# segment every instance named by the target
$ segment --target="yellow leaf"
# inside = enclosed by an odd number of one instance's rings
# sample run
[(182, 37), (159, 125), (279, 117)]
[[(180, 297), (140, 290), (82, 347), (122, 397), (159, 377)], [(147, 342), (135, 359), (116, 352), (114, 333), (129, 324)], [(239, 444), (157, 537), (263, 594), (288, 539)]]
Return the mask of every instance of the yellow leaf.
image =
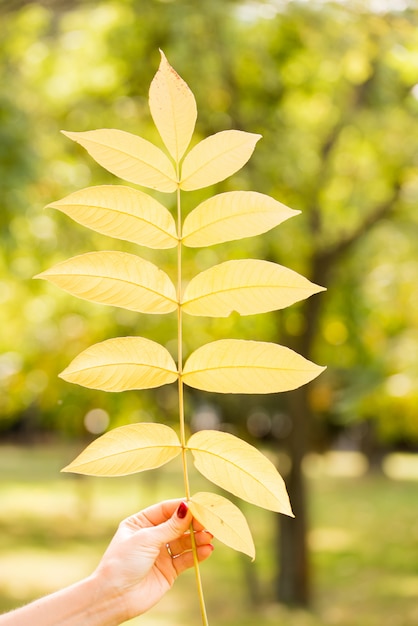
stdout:
[(267, 232), (287, 219), (300, 213), (287, 207), (269, 196), (257, 192), (247, 191), (233, 191), (216, 195), (198, 205), (185, 219), (183, 227), (183, 235), (182, 242), (188, 247), (203, 247), (253, 236)]
[(175, 222), (169, 211), (161, 204), (150, 196), (140, 191), (120, 185), (104, 185), (79, 190), (58, 201), (52, 203), (48, 206), (59, 210), (81, 224), (99, 233), (152, 248), (163, 249), (175, 247), (178, 241), (176, 231)]
[(259, 394), (280, 392), (295, 389), (310, 381), (320, 374), (325, 368), (316, 365), (288, 348), (273, 343), (242, 340), (224, 339), (204, 345), (191, 354), (185, 364), (183, 372), (183, 381), (189, 386), (210, 392)]
[(174, 167), (166, 155), (158, 148), (147, 140), (127, 132), (114, 129), (99, 129), (82, 132), (72, 132), (62, 131), (64, 135), (82, 145), (95, 160), (99, 164), (113, 174), (127, 181), (163, 192), (172, 192), (176, 190), (178, 185)]
[(183, 310), (192, 315), (219, 317), (225, 317), (235, 310), (242, 315), (248, 315), (281, 309), (324, 289), (314, 284), (299, 274), (278, 264), (260, 260), (247, 259), (226, 261), (201, 273), (191, 280), (185, 291), (182, 304)]
[(181, 450), (180, 442), (174, 430), (167, 426), (155, 423), (138, 423), (115, 428), (94, 441), (73, 461), (61, 470), (65, 472), (71, 472), (88, 475), (99, 476), (121, 476), (156, 468), (165, 464), (180, 454)]
[(255, 556), (255, 548), (251, 533), (246, 520), (240, 509), (227, 499), (219, 495), (205, 492), (200, 492), (193, 495), (188, 504), (191, 512), (196, 519), (217, 539), (228, 546), (249, 556), (254, 560)]
[(187, 443), (187, 448), (191, 450), (194, 458), (194, 463), (199, 472), (215, 484), (248, 502), (267, 509), (293, 516), (285, 484), (282, 478), (272, 462), (257, 449), (246, 442), (231, 434), (219, 431), (204, 430), (193, 434)]
[(77, 356), (71, 363), (60, 375), (64, 380), (90, 388), (107, 391), (118, 392), (127, 390), (152, 388), (174, 382), (178, 377), (176, 364), (168, 351), (158, 343), (141, 337), (121, 337), (111, 339), (91, 346)]
[(64, 261), (34, 277), (48, 280), (62, 289), (80, 298), (95, 302), (119, 307), (138, 312), (159, 314), (173, 312), (177, 307), (177, 298), (174, 285), (166, 274), (153, 264), (132, 254), (112, 251), (93, 252), (77, 256)]
[(187, 84), (169, 64), (163, 52), (161, 51), (161, 60), (159, 68), (151, 84), (149, 94), (149, 104), (152, 117), (166, 147), (173, 158), (178, 164), (190, 142), (194, 129), (197, 116), (197, 110), (194, 96)]
[(208, 137), (197, 144), (185, 157), (182, 168), (180, 188), (184, 190), (194, 190), (209, 186), (225, 179), (243, 167), (253, 153), (255, 146), (261, 135), (235, 130), (228, 130), (220, 132)]

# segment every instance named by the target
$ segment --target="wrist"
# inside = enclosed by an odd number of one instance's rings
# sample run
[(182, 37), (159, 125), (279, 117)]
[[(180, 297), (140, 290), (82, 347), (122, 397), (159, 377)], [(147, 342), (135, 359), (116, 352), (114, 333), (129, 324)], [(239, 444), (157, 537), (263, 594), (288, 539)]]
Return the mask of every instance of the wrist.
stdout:
[[(124, 599), (124, 595), (120, 590), (110, 583), (104, 572), (96, 571), (87, 578), (81, 583), (85, 588), (87, 593), (91, 600), (89, 613), (94, 614), (96, 621), (92, 621), (91, 624), (97, 624), (101, 626), (117, 626), (128, 619), (126, 604)], [(86, 624), (90, 625), (89, 619)]]

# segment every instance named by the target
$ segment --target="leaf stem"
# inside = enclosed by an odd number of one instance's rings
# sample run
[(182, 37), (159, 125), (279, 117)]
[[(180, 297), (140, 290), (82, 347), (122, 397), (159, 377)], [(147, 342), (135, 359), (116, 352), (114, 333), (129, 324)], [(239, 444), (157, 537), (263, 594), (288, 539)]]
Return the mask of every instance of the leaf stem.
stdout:
[[(190, 500), (191, 494), (188, 474), (186, 440), (185, 416), (184, 405), (184, 387), (182, 378), (183, 360), (183, 337), (182, 314), (181, 300), (182, 294), (182, 225), (181, 202), (181, 195), (179, 185), (177, 191), (177, 230), (178, 234), (177, 257), (177, 297), (178, 307), (177, 311), (178, 353), (178, 372), (179, 376), (178, 381), (179, 415), (180, 429), (180, 439), (182, 450), (182, 456), (183, 476), (186, 500)], [(200, 608), (202, 623), (203, 626), (208, 626), (208, 621), (201, 578), (193, 525), (190, 528), (195, 575)]]
[(182, 283), (182, 245), (181, 241), (182, 231), (181, 200), (180, 191), (178, 187), (177, 192), (177, 224), (178, 234), (177, 257), (177, 297), (178, 307), (177, 311), (178, 353), (178, 372), (179, 376), (178, 381), (179, 415), (180, 427), (180, 438), (182, 449), (182, 457), (183, 473), (186, 499), (190, 499), (190, 489), (188, 477), (186, 449), (186, 434), (185, 423), (184, 400), (184, 388), (182, 379), (183, 357), (183, 340), (182, 317), (181, 297)]

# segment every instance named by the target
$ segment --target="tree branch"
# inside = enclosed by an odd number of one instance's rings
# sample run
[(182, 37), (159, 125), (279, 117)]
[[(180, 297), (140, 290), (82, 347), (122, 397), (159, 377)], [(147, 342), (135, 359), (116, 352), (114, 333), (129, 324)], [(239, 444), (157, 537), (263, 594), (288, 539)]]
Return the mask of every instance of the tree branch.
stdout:
[(321, 261), (321, 265), (325, 264), (330, 265), (336, 262), (340, 257), (351, 249), (360, 238), (367, 233), (380, 221), (385, 217), (392, 213), (395, 209), (396, 204), (400, 197), (402, 189), (401, 181), (397, 180), (394, 185), (392, 195), (365, 218), (365, 220), (355, 229), (350, 233), (335, 243), (324, 250), (318, 252), (317, 259)]

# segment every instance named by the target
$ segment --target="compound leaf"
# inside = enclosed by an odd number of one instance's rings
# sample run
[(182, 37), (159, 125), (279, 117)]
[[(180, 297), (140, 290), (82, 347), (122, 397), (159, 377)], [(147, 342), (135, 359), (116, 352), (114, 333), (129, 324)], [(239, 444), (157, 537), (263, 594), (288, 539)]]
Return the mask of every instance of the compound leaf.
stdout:
[(182, 242), (189, 247), (203, 247), (253, 236), (265, 233), (291, 217), (297, 215), (300, 211), (293, 210), (269, 196), (254, 191), (233, 191), (216, 195), (199, 204), (185, 219), (183, 227), (183, 235)]
[(292, 390), (310, 381), (320, 374), (325, 368), (316, 365), (290, 349), (273, 343), (242, 340), (227, 339), (217, 341), (204, 345), (191, 354), (185, 364), (182, 377), (185, 384), (195, 388), (211, 392), (257, 394), (272, 393)]
[(206, 492), (200, 492), (193, 495), (188, 504), (190, 510), (195, 518), (217, 539), (228, 546), (249, 556), (254, 560), (255, 556), (255, 547), (248, 524), (243, 514), (240, 509), (227, 499), (219, 495)]
[(281, 309), (307, 297), (323, 289), (292, 270), (271, 262), (260, 260), (247, 259), (227, 261), (202, 272), (190, 281), (185, 291), (182, 303), (183, 310), (192, 315), (216, 317), (225, 317), (236, 311), (242, 315), (249, 315)]
[(113, 174), (127, 181), (163, 192), (172, 192), (176, 190), (178, 185), (174, 168), (168, 157), (157, 147), (145, 139), (125, 131), (114, 129), (99, 129), (82, 132), (72, 132), (62, 131), (64, 135), (82, 145), (95, 160), (99, 164)]
[(176, 231), (175, 221), (169, 211), (161, 204), (150, 196), (140, 191), (120, 185), (104, 185), (79, 190), (58, 201), (52, 203), (47, 206), (60, 210), (77, 222), (99, 233), (152, 248), (163, 249), (175, 247), (178, 241)]
[(181, 450), (181, 445), (177, 435), (174, 430), (165, 425), (154, 423), (140, 423), (122, 426), (111, 430), (95, 440), (73, 461), (60, 471), (97, 476), (121, 476), (152, 469), (162, 466), (180, 454)]
[(216, 133), (202, 140), (188, 153), (183, 161), (180, 188), (184, 190), (193, 190), (203, 188), (221, 181), (228, 177), (243, 167), (253, 153), (255, 146), (261, 135), (235, 130), (227, 130)]
[(134, 255), (117, 251), (107, 251), (103, 252), (91, 252), (74, 257), (62, 262), (34, 277), (48, 280), (62, 289), (76, 296), (93, 302), (115, 306), (138, 312), (149, 313), (168, 313), (174, 311), (177, 306), (177, 298), (175, 288), (167, 274), (151, 263)]
[(78, 355), (60, 375), (66, 381), (86, 387), (105, 391), (118, 392), (127, 390), (152, 388), (174, 382), (178, 377), (176, 364), (168, 351), (161, 345), (151, 340), (139, 337), (121, 337), (107, 340), (90, 347)]
[(197, 116), (197, 110), (194, 96), (187, 84), (169, 64), (163, 52), (161, 51), (161, 60), (159, 68), (151, 83), (149, 94), (149, 104), (152, 117), (166, 147), (173, 159), (178, 163), (182, 157), (190, 142), (194, 129)]
[(285, 484), (279, 473), (271, 461), (256, 448), (232, 434), (219, 431), (203, 430), (192, 435), (187, 443), (187, 448), (191, 450), (197, 470), (215, 484), (248, 502), (267, 509), (293, 516)]

